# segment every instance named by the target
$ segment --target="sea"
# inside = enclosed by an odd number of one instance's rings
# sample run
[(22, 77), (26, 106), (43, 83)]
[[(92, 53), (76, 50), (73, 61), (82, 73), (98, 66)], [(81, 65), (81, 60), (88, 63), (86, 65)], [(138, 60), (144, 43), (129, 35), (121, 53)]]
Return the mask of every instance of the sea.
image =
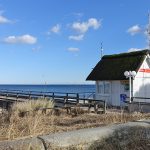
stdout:
[(78, 84), (73, 85), (69, 84), (63, 84), (47, 85), (48, 84), (42, 85), (11, 85), (13, 84), (9, 85), (8, 84), (6, 85), (0, 85), (0, 90), (14, 90), (29, 91), (46, 92), (53, 92), (58, 93), (56, 92), (67, 93), (90, 93), (95, 92), (95, 85), (93, 84), (80, 84), (76, 85)]

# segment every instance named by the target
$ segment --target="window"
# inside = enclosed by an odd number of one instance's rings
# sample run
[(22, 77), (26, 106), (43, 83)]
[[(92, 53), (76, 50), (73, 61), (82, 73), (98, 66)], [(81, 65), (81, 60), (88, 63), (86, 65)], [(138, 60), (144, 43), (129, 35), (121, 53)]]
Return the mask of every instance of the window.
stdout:
[(103, 85), (104, 84), (100, 83), (98, 85), (98, 93), (101, 93), (102, 95), (103, 91)]
[(110, 83), (106, 82), (104, 84), (104, 94), (109, 94), (110, 92)]
[(124, 89), (125, 93), (127, 91), (129, 91), (129, 84), (127, 83), (125, 84), (124, 85)]
[(110, 92), (110, 83), (108, 82), (99, 82), (98, 85), (98, 93), (103, 94), (109, 94)]

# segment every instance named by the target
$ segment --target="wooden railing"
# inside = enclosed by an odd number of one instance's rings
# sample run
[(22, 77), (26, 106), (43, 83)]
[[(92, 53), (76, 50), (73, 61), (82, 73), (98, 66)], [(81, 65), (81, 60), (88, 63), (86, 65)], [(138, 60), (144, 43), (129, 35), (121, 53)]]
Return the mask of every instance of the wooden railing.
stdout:
[[(100, 110), (100, 106), (105, 114), (106, 110), (106, 102), (103, 100), (97, 100), (89, 98), (81, 97), (81, 93), (71, 93), (53, 92), (48, 92), (30, 91), (12, 90), (6, 90), (2, 89), (4, 90), (0, 90), (0, 100), (4, 102), (11, 103), (17, 102), (15, 101), (20, 102), (32, 100), (34, 99), (35, 100), (40, 98), (44, 98), (53, 99), (55, 103), (55, 107), (76, 107), (74, 106), (83, 107), (88, 107), (89, 112), (92, 109), (90, 108), (94, 108), (94, 111), (97, 112)], [(84, 94), (83, 92), (82, 94)]]
[[(150, 105), (150, 102), (148, 102), (145, 100), (149, 100), (150, 100), (150, 97), (131, 97), (131, 103), (145, 105)], [(126, 103), (130, 103), (129, 98), (130, 97), (125, 97), (129, 100), (123, 101)], [(142, 101), (140, 100), (144, 100), (146, 101)]]

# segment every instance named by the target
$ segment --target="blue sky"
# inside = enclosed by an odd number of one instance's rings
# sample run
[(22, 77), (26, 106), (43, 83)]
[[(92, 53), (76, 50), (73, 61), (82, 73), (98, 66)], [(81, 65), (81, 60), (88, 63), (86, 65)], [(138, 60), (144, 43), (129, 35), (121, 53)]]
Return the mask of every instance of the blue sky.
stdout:
[(146, 48), (148, 44), (145, 31), (148, 23), (148, 12), (150, 9), (150, 0), (112, 0), (114, 1), (106, 0), (0, 0), (0, 69), (1, 70), (0, 77), (0, 84), (44, 84), (45, 82), (48, 84), (66, 84), (90, 83), (85, 81), (86, 77), (90, 73), (92, 69), (100, 59), (100, 52), (101, 42), (103, 42), (104, 54), (110, 54), (131, 51)]

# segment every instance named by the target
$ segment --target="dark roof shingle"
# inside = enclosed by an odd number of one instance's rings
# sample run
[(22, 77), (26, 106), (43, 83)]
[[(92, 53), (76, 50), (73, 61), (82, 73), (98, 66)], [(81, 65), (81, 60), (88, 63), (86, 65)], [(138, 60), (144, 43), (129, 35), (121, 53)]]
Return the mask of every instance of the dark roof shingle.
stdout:
[(139, 51), (133, 52), (125, 53), (110, 55), (106, 55), (102, 57), (102, 58), (97, 64), (89, 75), (86, 80), (90, 80), (94, 81), (101, 80), (125, 80), (124, 72), (127, 71), (133, 71), (133, 70), (137, 72), (143, 61), (145, 57), (145, 55), (149, 54), (150, 52), (149, 50), (141, 50), (143, 51)]

